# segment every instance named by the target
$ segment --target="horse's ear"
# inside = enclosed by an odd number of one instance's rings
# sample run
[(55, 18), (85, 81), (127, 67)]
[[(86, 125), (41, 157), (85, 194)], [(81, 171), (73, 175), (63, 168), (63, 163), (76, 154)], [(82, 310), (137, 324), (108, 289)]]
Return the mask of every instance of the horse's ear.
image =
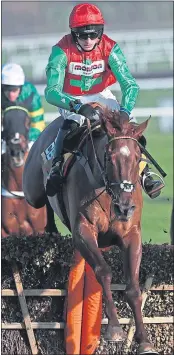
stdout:
[(106, 106), (105, 105), (98, 102), (89, 102), (88, 104), (94, 108), (95, 109), (100, 111), (98, 112), (103, 112), (105, 110)]
[(108, 136), (112, 136), (116, 134), (116, 130), (113, 126), (111, 122), (106, 115), (102, 113), (100, 117), (100, 121), (102, 129), (105, 131)]
[(149, 122), (151, 115), (147, 120), (138, 125), (134, 128), (134, 138), (138, 139), (139, 138), (143, 135), (144, 130), (146, 129)]
[(115, 121), (119, 119), (117, 118), (116, 118), (114, 113), (110, 110), (107, 108), (101, 113), (100, 117), (100, 121), (102, 129), (105, 131), (108, 136), (112, 136), (116, 134), (118, 128)]

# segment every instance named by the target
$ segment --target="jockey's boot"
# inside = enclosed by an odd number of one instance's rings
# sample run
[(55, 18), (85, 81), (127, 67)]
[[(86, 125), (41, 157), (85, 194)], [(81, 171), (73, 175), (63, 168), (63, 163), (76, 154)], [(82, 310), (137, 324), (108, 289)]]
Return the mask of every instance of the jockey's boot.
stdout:
[(60, 128), (59, 129), (55, 143), (54, 152), (54, 156), (52, 162), (52, 166), (49, 174), (47, 178), (46, 188), (46, 192), (48, 196), (54, 196), (58, 190), (58, 185), (63, 182), (63, 177), (61, 171), (61, 166), (63, 162), (63, 155), (62, 157), (63, 145), (64, 139), (68, 132), (69, 132), (76, 126), (77, 128), (76, 122), (75, 122), (71, 120), (65, 120), (63, 123), (62, 127)]
[[(141, 180), (142, 186), (144, 190), (149, 196), (152, 200), (153, 199), (160, 195), (161, 191), (161, 189), (165, 186), (164, 182), (161, 178), (157, 180), (154, 180), (152, 176), (155, 176), (160, 177), (155, 173), (150, 171), (148, 164), (147, 164), (144, 169), (141, 175)], [(143, 147), (146, 147), (146, 143), (147, 144), (145, 136), (142, 135), (139, 139), (140, 145), (141, 143)]]
[(61, 182), (62, 178), (60, 170), (61, 165), (62, 161), (62, 155), (63, 143), (65, 135), (67, 132), (61, 128), (59, 128), (58, 134), (55, 143), (54, 152), (54, 156), (52, 162), (52, 166), (49, 174), (47, 178), (46, 188), (46, 192), (48, 196), (54, 196), (57, 190), (57, 184), (59, 184)]
[(155, 173), (151, 172), (148, 165), (147, 164), (143, 171), (141, 175), (142, 177), (142, 186), (144, 190), (149, 196), (152, 200), (153, 199), (160, 195), (161, 191), (161, 190), (165, 185), (162, 179), (158, 180), (154, 180), (152, 176), (153, 175), (159, 176)]

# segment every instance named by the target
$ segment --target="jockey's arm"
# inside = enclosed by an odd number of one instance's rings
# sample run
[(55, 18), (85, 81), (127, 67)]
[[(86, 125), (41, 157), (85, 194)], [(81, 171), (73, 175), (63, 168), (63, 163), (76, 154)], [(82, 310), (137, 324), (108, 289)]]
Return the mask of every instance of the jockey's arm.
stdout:
[(31, 101), (29, 112), (29, 116), (31, 117), (31, 122), (29, 132), (29, 141), (34, 141), (39, 137), (40, 133), (44, 130), (45, 126), (44, 115), (44, 110), (42, 106), (41, 98), (37, 90), (33, 84), (29, 83), (30, 85), (31, 95), (30, 93)]
[(55, 106), (68, 110), (70, 109), (70, 105), (69, 107), (70, 102), (75, 100), (75, 98), (67, 94), (63, 93), (63, 89), (65, 76), (65, 72), (67, 64), (67, 58), (65, 53), (61, 48), (57, 46), (53, 46), (51, 55), (50, 55), (48, 64), (46, 68), (47, 84), (47, 86), (45, 90), (45, 97), (48, 103), (49, 103)]
[(139, 87), (136, 82), (136, 81), (131, 74), (129, 69), (126, 63), (126, 61), (125, 57), (118, 44), (115, 44), (109, 56), (108, 63), (112, 71), (120, 85), (122, 96), (120, 111), (125, 111), (129, 116), (131, 112), (135, 105), (136, 101), (139, 91)]

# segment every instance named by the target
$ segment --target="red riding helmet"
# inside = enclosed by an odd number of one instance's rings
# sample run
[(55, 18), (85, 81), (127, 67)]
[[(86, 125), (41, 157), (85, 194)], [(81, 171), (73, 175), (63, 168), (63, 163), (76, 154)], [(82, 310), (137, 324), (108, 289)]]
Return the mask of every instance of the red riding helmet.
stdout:
[(92, 4), (88, 3), (82, 3), (84, 4), (79, 4), (74, 7), (70, 15), (69, 20), (69, 26), (72, 30), (74, 28), (81, 27), (91, 25), (104, 25), (104, 20), (101, 12), (98, 7)]

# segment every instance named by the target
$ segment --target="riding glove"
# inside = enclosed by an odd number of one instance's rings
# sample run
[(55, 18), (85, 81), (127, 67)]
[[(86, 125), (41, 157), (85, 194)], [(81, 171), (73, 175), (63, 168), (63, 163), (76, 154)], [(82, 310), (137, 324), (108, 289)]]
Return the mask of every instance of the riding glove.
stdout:
[(90, 105), (91, 104), (83, 104), (80, 100), (70, 101), (70, 111), (81, 115), (87, 118), (96, 120), (99, 119), (99, 112), (98, 108), (95, 108)]
[(120, 116), (122, 120), (129, 120), (129, 114), (126, 112), (121, 110), (120, 112)]

